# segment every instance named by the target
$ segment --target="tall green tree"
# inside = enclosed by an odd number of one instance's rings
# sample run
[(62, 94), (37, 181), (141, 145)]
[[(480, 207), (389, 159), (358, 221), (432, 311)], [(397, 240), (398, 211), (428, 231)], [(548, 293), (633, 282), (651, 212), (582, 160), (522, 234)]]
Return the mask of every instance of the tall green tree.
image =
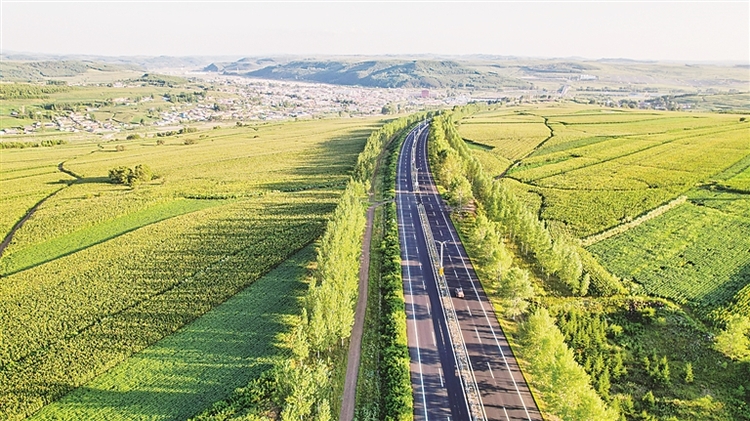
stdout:
[(528, 300), (534, 296), (534, 291), (530, 281), (528, 271), (521, 269), (517, 267), (513, 267), (505, 273), (502, 279), (499, 293), (502, 298), (506, 316), (514, 319), (527, 311), (529, 305)]

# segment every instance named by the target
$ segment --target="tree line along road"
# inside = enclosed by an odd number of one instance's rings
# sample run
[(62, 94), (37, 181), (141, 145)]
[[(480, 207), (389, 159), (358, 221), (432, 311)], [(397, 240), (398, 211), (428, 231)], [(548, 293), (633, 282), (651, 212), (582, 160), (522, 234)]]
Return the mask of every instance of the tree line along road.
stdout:
[[(428, 124), (420, 124), (406, 138), (400, 152), (397, 170), (397, 192), (396, 199), (402, 260), (402, 271), (406, 306), (408, 342), (411, 360), (411, 375), (414, 394), (415, 420), (468, 420), (472, 419), (541, 421), (542, 418), (494, 313), (436, 188), (427, 160)], [(443, 262), (445, 278), (450, 291), (460, 287), (464, 292), (464, 298), (450, 297), (453, 309), (443, 307), (436, 277), (440, 276), (436, 271), (428, 250), (427, 238), (443, 244)], [(467, 354), (472, 378), (478, 388), (479, 413), (470, 403), (475, 395), (458, 370), (462, 349)], [(460, 331), (451, 340), (449, 321), (451, 315), (455, 316)], [(423, 206), (430, 232), (425, 232), (418, 211), (419, 205)], [(455, 339), (464, 344), (454, 344)]]

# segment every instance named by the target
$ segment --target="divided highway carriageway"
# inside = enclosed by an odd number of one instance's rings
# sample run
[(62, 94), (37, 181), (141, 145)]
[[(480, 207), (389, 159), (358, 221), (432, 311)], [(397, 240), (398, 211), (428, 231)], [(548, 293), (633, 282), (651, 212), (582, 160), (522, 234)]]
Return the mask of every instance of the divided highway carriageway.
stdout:
[[(425, 421), (432, 420), (519, 420), (542, 421), (541, 416), (494, 313), (449, 217), (448, 211), (438, 193), (427, 162), (428, 123), (423, 122), (408, 134), (400, 152), (397, 171), (397, 208), (407, 320), (408, 342), (411, 360), (411, 376), (414, 393), (415, 420)], [(456, 288), (462, 288), (463, 298), (455, 297)], [(441, 251), (443, 256), (443, 269), (440, 262)]]

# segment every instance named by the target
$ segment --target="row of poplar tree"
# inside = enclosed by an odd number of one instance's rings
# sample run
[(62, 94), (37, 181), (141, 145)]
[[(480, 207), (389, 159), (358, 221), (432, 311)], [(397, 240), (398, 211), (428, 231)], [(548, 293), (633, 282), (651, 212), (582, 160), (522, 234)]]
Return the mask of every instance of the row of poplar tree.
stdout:
[[(327, 421), (338, 416), (331, 413), (331, 399), (339, 399), (333, 393), (330, 377), (334, 367), (335, 353), (341, 351), (351, 333), (355, 315), (354, 310), (358, 296), (358, 278), (363, 231), (366, 225), (364, 200), (379, 159), (386, 147), (395, 136), (415, 123), (426, 118), (427, 114), (421, 113), (393, 120), (371, 134), (358, 158), (353, 175), (344, 192), (320, 242), (317, 258), (317, 267), (307, 293), (301, 317), (290, 339), (293, 357), (285, 362), (281, 370), (280, 385), (285, 396), (281, 416), (282, 420), (308, 420)], [(397, 377), (386, 383), (403, 384), (403, 363), (397, 360), (391, 370), (385, 370)], [(400, 341), (387, 349), (403, 351)], [(406, 350), (407, 360), (405, 373), (408, 381), (408, 350)], [(393, 370), (398, 371), (400, 375), (396, 375)]]
[[(470, 204), (474, 204), (476, 217), (470, 222), (468, 247), (477, 263), (480, 274), (488, 280), (501, 298), (505, 316), (513, 319), (528, 312), (534, 295), (528, 271), (512, 265), (512, 257), (505, 245), (505, 241), (513, 241), (522, 253), (537, 263), (539, 269), (548, 277), (556, 277), (565, 284), (574, 295), (587, 295), (591, 284), (601, 285), (597, 292), (607, 289), (615, 293), (620, 292), (616, 281), (592, 259), (588, 259), (575, 242), (563, 232), (552, 231), (512, 193), (498, 181), (485, 174), (478, 160), (472, 156), (466, 144), (456, 130), (455, 121), (478, 110), (481, 106), (474, 104), (434, 118), (431, 123), (429, 143), (430, 161), (450, 203), (457, 211), (462, 211)], [(567, 346), (564, 336), (546, 309), (539, 307), (527, 316), (520, 330), (522, 353), (529, 363), (532, 383), (543, 396), (549, 412), (564, 419), (618, 420), (619, 412), (607, 406), (592, 385), (591, 378), (575, 358), (573, 351)], [(602, 390), (609, 387), (606, 382), (598, 386)]]

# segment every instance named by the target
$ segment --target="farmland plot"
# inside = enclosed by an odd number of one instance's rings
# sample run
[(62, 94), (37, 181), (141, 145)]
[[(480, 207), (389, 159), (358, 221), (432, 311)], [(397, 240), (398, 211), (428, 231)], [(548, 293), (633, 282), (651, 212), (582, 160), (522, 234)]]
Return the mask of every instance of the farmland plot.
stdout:
[[(540, 213), (543, 218), (564, 222), (573, 234), (581, 237), (591, 235), (632, 219), (685, 193), (699, 183), (708, 182), (727, 169), (750, 155), (750, 125), (731, 115), (616, 111), (580, 110), (561, 108), (551, 108), (518, 113), (544, 116), (554, 135), (509, 170), (507, 176), (527, 184), (529, 191), (535, 191), (544, 197)], [(518, 117), (509, 114), (487, 113), (491, 118), (481, 113), (471, 119), (465, 119), (460, 131), (476, 125), (486, 130), (485, 138), (491, 138), (493, 129), (500, 136), (504, 127), (516, 124), (503, 122)], [(509, 155), (516, 156), (516, 142), (502, 142), (493, 143), (492, 153), (500, 155), (506, 147)], [(737, 174), (736, 185), (742, 186), (742, 176)], [(528, 136), (528, 143), (534, 143), (538, 139)], [(488, 123), (494, 118), (495, 124)]]
[(750, 220), (732, 215), (707, 207), (687, 203), (624, 233), (591, 246), (590, 250), (602, 260), (609, 269), (619, 276), (629, 278), (642, 285), (647, 293), (672, 299), (681, 304), (689, 304), (704, 314), (728, 304), (737, 292), (750, 282), (746, 268), (750, 263), (750, 236), (746, 235), (750, 230)]
[(299, 311), (299, 300), (305, 287), (303, 280), (307, 271), (307, 264), (314, 259), (314, 248), (308, 246), (239, 293), (180, 330), (134, 356), (53, 404), (48, 406), (30, 419), (38, 420), (73, 419), (102, 420), (133, 420), (186, 419), (218, 400), (228, 395), (237, 387), (245, 386), (250, 376), (256, 376), (285, 356), (288, 351), (279, 335), (290, 330), (293, 318)]
[[(86, 143), (87, 153), (65, 164), (82, 178), (47, 201), (17, 234), (0, 263), (5, 274), (0, 285), (0, 418), (14, 420), (26, 417), (185, 325), (239, 292), (319, 236), (362, 147), (375, 122), (371, 120), (336, 120), (268, 125), (255, 128), (235, 128), (191, 134), (195, 144), (185, 144), (186, 136), (171, 138), (162, 146), (149, 139), (122, 143), (126, 150), (116, 153), (111, 143), (102, 148)], [(142, 163), (150, 166), (159, 177), (154, 181), (131, 188), (108, 184), (107, 170), (122, 165), (131, 167)], [(76, 413), (64, 409), (61, 418), (76, 419)], [(205, 366), (226, 374), (226, 368), (219, 364)], [(188, 409), (193, 395), (187, 394), (181, 398)], [(218, 396), (206, 396), (207, 402), (217, 400)], [(44, 416), (57, 417), (52, 409)]]
[(539, 144), (549, 137), (550, 131), (543, 123), (543, 118), (535, 116), (524, 116), (531, 117), (529, 122), (505, 122), (501, 124), (469, 120), (460, 125), (459, 130), (460, 136), (466, 139), (494, 147), (493, 152), (501, 157), (511, 161), (523, 157), (531, 151)]
[(15, 223), (25, 215), (28, 210), (38, 202), (52, 193), (59, 190), (69, 182), (73, 181), (73, 177), (58, 170), (59, 163), (68, 159), (87, 153), (91, 150), (91, 145), (62, 145), (64, 146), (19, 149), (4, 149), (0, 155), (0, 200), (3, 210), (0, 214), (0, 237), (5, 237)]

